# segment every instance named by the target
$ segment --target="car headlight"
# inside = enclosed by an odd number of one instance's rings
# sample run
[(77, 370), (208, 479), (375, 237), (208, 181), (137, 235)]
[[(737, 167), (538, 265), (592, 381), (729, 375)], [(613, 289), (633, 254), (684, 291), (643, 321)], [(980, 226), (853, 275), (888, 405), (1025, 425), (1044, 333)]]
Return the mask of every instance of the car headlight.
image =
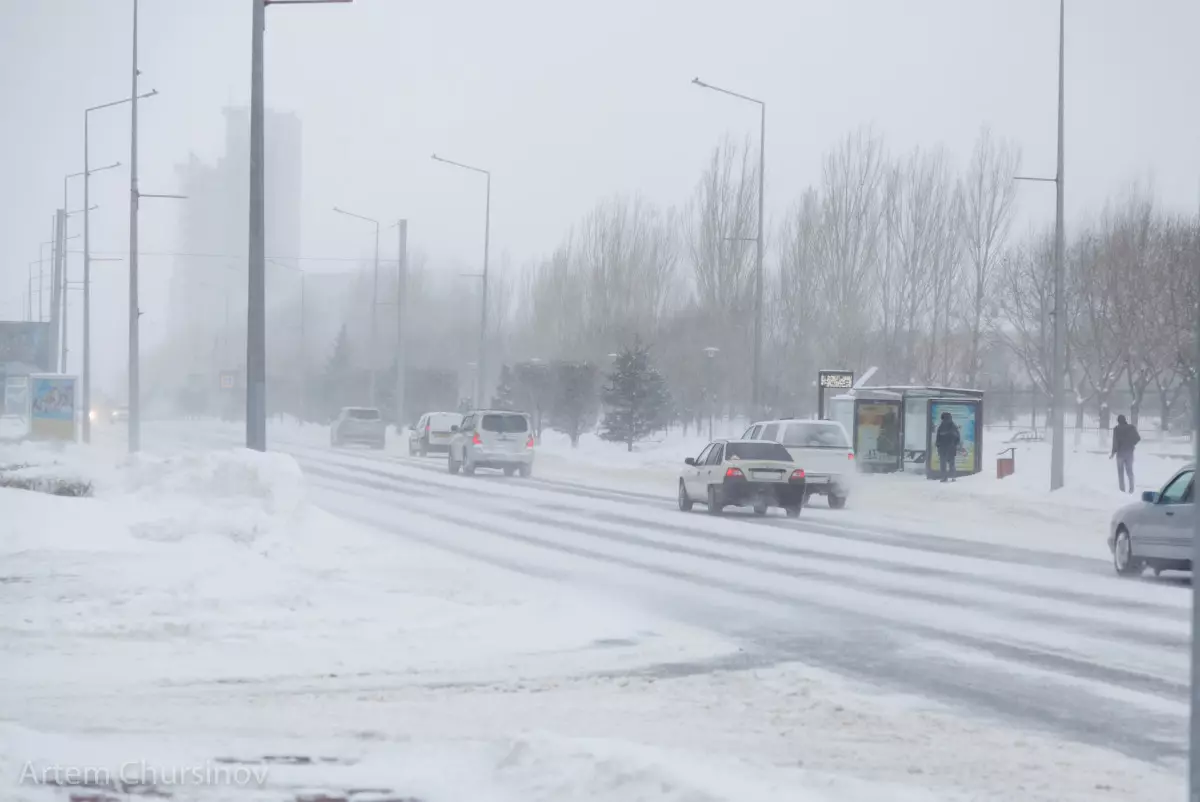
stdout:
[(97, 414), (95, 410), (90, 410), (88, 414), (89, 421), (95, 421), (97, 417)]

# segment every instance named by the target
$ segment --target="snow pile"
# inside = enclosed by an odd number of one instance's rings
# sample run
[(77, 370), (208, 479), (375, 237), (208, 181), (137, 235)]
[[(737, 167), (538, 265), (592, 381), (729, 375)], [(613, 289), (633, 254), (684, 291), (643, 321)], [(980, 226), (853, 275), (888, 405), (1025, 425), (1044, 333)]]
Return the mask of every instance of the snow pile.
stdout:
[(249, 541), (297, 522), (305, 509), (304, 477), (294, 458), (278, 453), (235, 450), (193, 452), (166, 458), (140, 456), (125, 463), (121, 471), (122, 501), (132, 514), (142, 518), (137, 530), (154, 539), (179, 539), (198, 532), (222, 534), (239, 541)]

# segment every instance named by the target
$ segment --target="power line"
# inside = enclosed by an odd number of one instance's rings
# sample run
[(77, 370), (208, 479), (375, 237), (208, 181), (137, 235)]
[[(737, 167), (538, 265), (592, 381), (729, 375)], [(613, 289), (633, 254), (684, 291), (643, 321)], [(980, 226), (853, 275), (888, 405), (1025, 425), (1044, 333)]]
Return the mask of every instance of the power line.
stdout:
[[(245, 254), (222, 254), (178, 252), (151, 252), (139, 251), (137, 256), (207, 258), (245, 261)], [(333, 262), (361, 262), (370, 261), (369, 257), (333, 257), (311, 256), (268, 256), (267, 259), (278, 260)], [(108, 252), (94, 251), (92, 256), (122, 256), (127, 252)], [(380, 264), (397, 264), (399, 260), (380, 259)], [(69, 253), (82, 253), (82, 251), (69, 251)]]

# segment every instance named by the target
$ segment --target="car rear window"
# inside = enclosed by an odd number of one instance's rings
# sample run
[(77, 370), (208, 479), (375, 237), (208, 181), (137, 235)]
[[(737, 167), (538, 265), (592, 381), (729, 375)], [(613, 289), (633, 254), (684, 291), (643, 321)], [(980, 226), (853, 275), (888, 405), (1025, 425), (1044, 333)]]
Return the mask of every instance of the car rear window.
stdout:
[(782, 441), (784, 446), (791, 447), (806, 447), (850, 449), (850, 444), (842, 427), (835, 423), (813, 421), (790, 423), (785, 428)]
[(484, 414), (481, 428), (485, 431), (499, 433), (524, 433), (528, 431), (528, 423), (525, 417), (521, 415)]
[(380, 413), (378, 409), (363, 409), (348, 409), (348, 417), (357, 420), (380, 420)]
[(456, 426), (462, 423), (463, 416), (455, 413), (435, 413), (429, 415), (426, 423), (429, 428), (435, 431), (442, 432), (449, 432), (452, 426)]
[(726, 460), (733, 460), (742, 459), (747, 460), (774, 460), (791, 462), (792, 458), (784, 446), (777, 443), (764, 441), (748, 443), (742, 442), (729, 443), (726, 447)]

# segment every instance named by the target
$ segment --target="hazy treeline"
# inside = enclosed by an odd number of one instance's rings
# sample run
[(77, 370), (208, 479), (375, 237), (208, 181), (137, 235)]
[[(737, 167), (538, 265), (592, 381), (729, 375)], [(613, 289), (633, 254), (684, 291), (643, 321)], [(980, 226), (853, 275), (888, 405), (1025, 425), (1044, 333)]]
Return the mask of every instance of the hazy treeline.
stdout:
[[(845, 136), (822, 157), (820, 180), (800, 193), (781, 216), (766, 225), (764, 263), (763, 403), (776, 414), (808, 414), (815, 408), (814, 382), (818, 368), (881, 368), (873, 383), (1025, 388), (1048, 393), (1053, 322), (1053, 227), (1018, 235), (1012, 231), (1021, 158), (1015, 145), (983, 129), (966, 163), (956, 164), (940, 146), (893, 153), (872, 129), (860, 129)], [(613, 356), (639, 337), (664, 376), (677, 418), (699, 420), (711, 398), (719, 413), (749, 413), (754, 312), (758, 153), (747, 144), (727, 140), (716, 146), (690, 194), (680, 206), (662, 207), (634, 194), (602, 199), (543, 257), (518, 268), (494, 263), (490, 289), (486, 398), (500, 381), (501, 366), (531, 359), (588, 362), (605, 374)], [(1069, 225), (1066, 252), (1067, 382), (1077, 414), (1101, 414), (1118, 390), (1135, 415), (1153, 401), (1155, 414), (1168, 418), (1191, 402), (1191, 329), (1200, 292), (1200, 218), (1166, 213), (1136, 187), (1114, 199), (1084, 224)], [(478, 281), (429, 269), (419, 254), (411, 259), (406, 302), (409, 363), (460, 370), (462, 396), (472, 395), (479, 323)], [(369, 271), (363, 271), (344, 313), (358, 364), (369, 364)], [(395, 363), (395, 306), (379, 308), (379, 364), (384, 370)], [(381, 294), (395, 298), (394, 274), (386, 270)], [(317, 372), (332, 350), (309, 357)]]

